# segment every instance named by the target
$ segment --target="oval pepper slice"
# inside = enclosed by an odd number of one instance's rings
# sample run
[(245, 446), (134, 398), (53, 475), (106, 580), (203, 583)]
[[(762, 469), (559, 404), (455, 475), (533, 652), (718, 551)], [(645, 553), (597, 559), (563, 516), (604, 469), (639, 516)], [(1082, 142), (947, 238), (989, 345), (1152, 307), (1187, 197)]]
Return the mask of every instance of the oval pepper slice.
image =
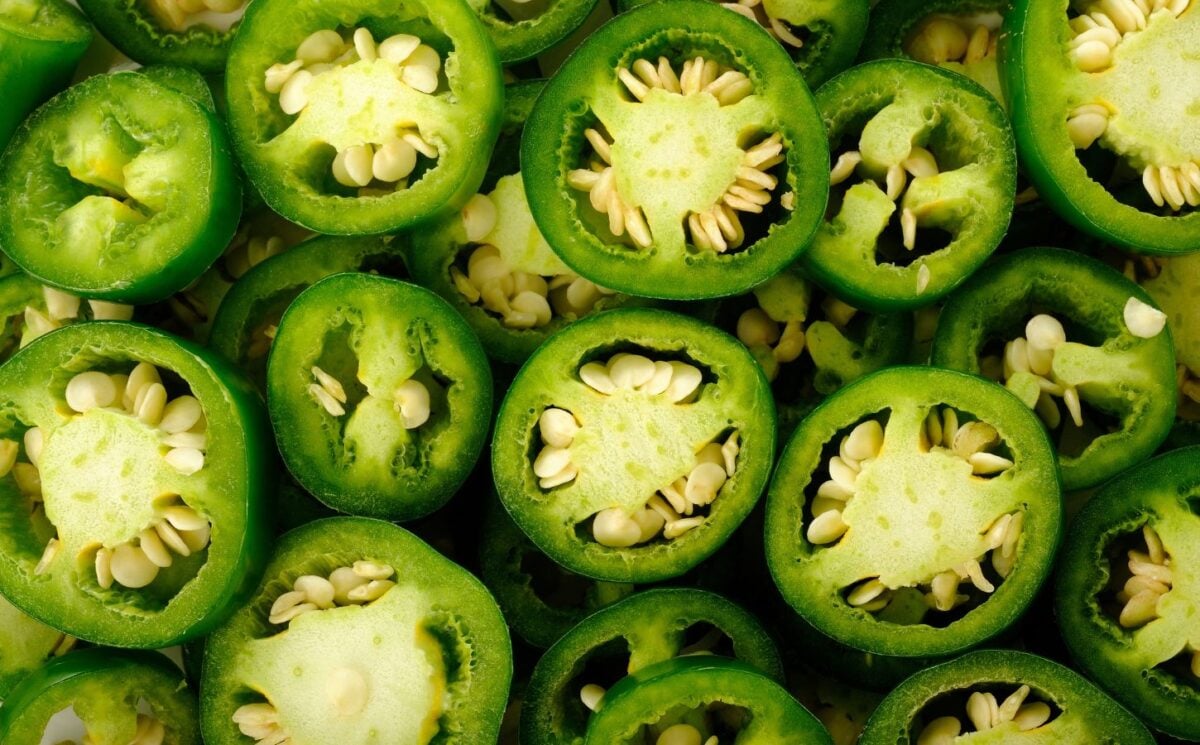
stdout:
[(965, 741), (1046, 744), (1151, 745), (1155, 740), (1140, 722), (1080, 675), (1054, 662), (1024, 652), (993, 650), (977, 651), (917, 673), (890, 693), (872, 715), (860, 741), (861, 745), (893, 745), (898, 742), (953, 742), (961, 736)]
[(68, 326), (36, 341), (0, 367), (0, 447), (4, 476), (0, 481), (0, 518), (7, 527), (0, 536), (0, 589), (14, 604), (38, 620), (91, 642), (130, 647), (162, 647), (206, 633), (236, 608), (253, 587), (265, 559), (270, 436), (262, 406), (250, 385), (220, 358), (148, 327), (116, 321)]
[(549, 244), (569, 267), (602, 287), (648, 297), (690, 300), (744, 292), (790, 264), (812, 236), (825, 206), (827, 154), (819, 141), (820, 125), (806, 85), (783, 50), (753, 22), (702, 0), (665, 0), (624, 13), (590, 36), (550, 81), (531, 113), (522, 145), (522, 175), (533, 216)]
[(386, 738), (387, 742), (495, 742), (513, 673), (511, 647), (504, 621), (493, 599), (475, 578), (402, 528), (380, 521), (357, 518), (329, 518), (295, 529), (280, 539), (255, 598), (207, 640), (203, 672), (201, 714), (205, 741), (211, 745), (234, 745), (250, 738), (277, 742), (362, 743)]
[(465, 0), (406, 0), (400, 8), (390, 0), (349, 0), (332, 4), (316, 0), (263, 0), (251, 4), (231, 47), (226, 79), (230, 129), (245, 171), (269, 206), (287, 219), (320, 233), (369, 234), (389, 232), (461, 207), (478, 188), (498, 132), (503, 98), (500, 68), (486, 31)]
[(92, 77), (60, 94), (32, 115), (17, 132), (0, 162), (0, 193), (11, 195), (0, 203), (0, 246), (22, 269), (43, 282), (80, 295), (119, 302), (140, 303), (158, 301), (183, 288), (215, 260), (234, 233), (241, 210), (241, 189), (222, 126), (211, 112), (191, 98), (136, 72), (120, 72)]
[(832, 395), (802, 421), (783, 452), (767, 499), (766, 548), (769, 569), (785, 599), (807, 622), (839, 642), (870, 653), (901, 657), (944, 655), (978, 645), (1009, 627), (1030, 604), (1049, 572), (1061, 530), (1063, 504), (1052, 450), (1036, 417), (1000, 386), (960, 373), (930, 368), (894, 367), (872, 374)]
[(1069, 491), (1095, 485), (1139, 462), (1157, 449), (1170, 429), (1175, 409), (1175, 368), (1170, 335), (1159, 321), (1157, 329), (1145, 327), (1137, 318), (1144, 312), (1156, 313), (1150, 297), (1141, 288), (1095, 260), (1065, 250), (1034, 248), (1007, 255), (973, 278), (948, 300), (941, 313), (932, 358), (934, 365), (980, 374), (1002, 383), (1034, 410), (1054, 436), (1064, 485)]
[(832, 745), (833, 741), (821, 723), (780, 685), (751, 666), (739, 661), (706, 656), (668, 660), (632, 673), (605, 694), (589, 724), (585, 744), (638, 743), (645, 735), (669, 742), (682, 742), (756, 741), (776, 743), (780, 745)]
[(506, 64), (523, 61), (534, 57), (565, 39), (585, 22), (597, 4), (597, 0), (558, 0), (554, 2), (530, 2), (526, 0), (467, 0), (487, 30), (495, 45), (501, 61)]
[(73, 652), (50, 662), (24, 680), (5, 701), (0, 713), (0, 736), (5, 742), (18, 743), (58, 742), (63, 739), (58, 715), (65, 711), (73, 712), (78, 721), (79, 737), (85, 742), (112, 743), (168, 743), (182, 745), (201, 744), (196, 698), (180, 670), (160, 653), (94, 648)]
[(832, 79), (816, 93), (836, 160), (829, 179), (834, 188), (827, 217), (801, 262), (814, 280), (853, 305), (880, 313), (929, 305), (955, 288), (982, 264), (1003, 238), (1012, 212), (1016, 182), (1016, 156), (1006, 114), (996, 100), (974, 82), (944, 70), (906, 60), (878, 60), (860, 65)]
[(1087, 674), (1154, 728), (1183, 740), (1200, 741), (1200, 629), (1195, 622), (1200, 600), (1200, 447), (1180, 449), (1137, 466), (1104, 486), (1085, 506), (1072, 525), (1060, 564), (1055, 604), (1059, 625), (1074, 659)]
[(298, 295), (283, 316), (273, 345), (268, 370), (268, 403), (279, 449), (287, 466), (302, 487), (333, 508), (353, 514), (405, 520), (425, 515), (441, 506), (465, 480), (484, 445), (492, 410), (492, 380), (484, 352), (470, 329), (446, 302), (427, 290), (407, 283), (366, 274), (346, 273), (324, 279)]
[(717, 550), (752, 509), (767, 481), (775, 445), (774, 406), (763, 374), (745, 348), (724, 333), (688, 317), (650, 309), (620, 309), (591, 316), (566, 327), (541, 346), (519, 372), (500, 407), (492, 445), (492, 466), (498, 495), (516, 522), (543, 552), (573, 572), (608, 581), (643, 583), (679, 576)]
[(236, 31), (249, 0), (103, 0), (79, 0), (80, 5), (102, 34), (131, 59), (143, 64), (171, 64), (195, 68), (206, 74), (218, 74), (223, 71), (230, 42)]
[(657, 589), (639, 592), (586, 618), (556, 642), (540, 659), (531, 676), (521, 707), (520, 740), (527, 745), (583, 745), (593, 709), (611, 686), (630, 674), (667, 660), (694, 653), (716, 653), (741, 659), (777, 682), (783, 679), (783, 670), (773, 641), (754, 616), (719, 595), (695, 589)]

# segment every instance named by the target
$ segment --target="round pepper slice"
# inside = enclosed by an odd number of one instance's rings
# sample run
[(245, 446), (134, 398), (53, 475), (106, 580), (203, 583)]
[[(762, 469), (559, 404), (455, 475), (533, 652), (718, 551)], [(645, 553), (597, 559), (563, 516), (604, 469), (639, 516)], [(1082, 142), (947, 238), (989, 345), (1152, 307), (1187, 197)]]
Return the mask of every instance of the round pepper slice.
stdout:
[(79, 0), (80, 5), (102, 34), (131, 59), (143, 64), (168, 64), (192, 67), (209, 75), (223, 72), (229, 46), (249, 0), (91, 0)]
[(517, 524), (544, 553), (571, 571), (606, 581), (644, 583), (680, 576), (717, 550), (752, 509), (768, 479), (775, 446), (775, 409), (765, 377), (746, 349), (730, 336), (694, 319), (653, 309), (619, 309), (587, 317), (563, 329), (539, 348), (517, 375), (500, 408), (492, 446), (492, 468), (498, 495)]
[(597, 0), (557, 0), (552, 2), (521, 0), (467, 0), (487, 29), (502, 62), (508, 64), (530, 59), (563, 40), (582, 25), (597, 5)]
[(89, 46), (92, 36), (91, 27), (77, 10), (64, 0), (9, 0), (0, 6), (0, 46), (5, 52), (0, 58), (0, 78), (5, 94), (5, 105), (0, 114), (0, 151), (26, 115), (52, 95), (67, 86), (75, 68)]
[(503, 97), (501, 70), (487, 32), (464, 0), (352, 0), (330, 3), (320, 0), (258, 0), (250, 5), (230, 51), (226, 80), (230, 128), (245, 171), (269, 206), (287, 219), (318, 232), (337, 234), (385, 233), (461, 208), (478, 187), (498, 133)]
[(203, 673), (201, 713), (205, 741), (210, 745), (232, 745), (254, 739), (302, 743), (429, 742), (495, 742), (512, 675), (511, 644), (499, 609), (479, 581), (404, 529), (381, 521), (356, 518), (329, 518), (293, 530), (280, 540), (255, 598), (207, 640)]
[(755, 23), (704, 0), (663, 0), (622, 14), (589, 37), (550, 81), (531, 112), (522, 144), (522, 173), (532, 214), (547, 241), (570, 268), (601, 286), (641, 296), (674, 299), (700, 299), (744, 292), (790, 264), (813, 235), (825, 206), (827, 154), (820, 141), (820, 123), (808, 89), (786, 53)]
[(272, 455), (265, 413), (251, 386), (220, 358), (148, 327), (120, 322), (96, 322), (66, 327), (39, 339), (0, 367), (0, 452), (4, 474), (0, 484), (0, 589), (15, 606), (42, 622), (88, 641), (116, 646), (162, 647), (206, 633), (226, 618), (251, 591), (265, 559), (268, 525), (265, 513)]
[(780, 745), (832, 745), (833, 741), (821, 722), (781, 686), (751, 666), (739, 661), (707, 656), (668, 660), (632, 673), (606, 692), (589, 724), (585, 742), (592, 745), (631, 744), (653, 740), (675, 742), (717, 741), (768, 742)]
[(740, 659), (775, 681), (783, 680), (783, 668), (773, 641), (752, 614), (718, 595), (696, 589), (652, 589), (633, 595), (586, 618), (555, 643), (536, 664), (525, 693), (521, 712), (520, 741), (526, 745), (583, 745), (592, 709), (613, 683), (654, 664), (690, 654), (715, 653)]
[(1195, 622), (1200, 605), (1200, 447), (1189, 447), (1163, 455), (1134, 468), (1104, 486), (1085, 506), (1069, 532), (1058, 576), (1055, 604), (1060, 629), (1074, 659), (1088, 675), (1155, 729), (1190, 742), (1200, 739), (1200, 629)]
[[(815, 87), (853, 64), (867, 28), (870, 9), (868, 0), (746, 0), (721, 4), (725, 7), (758, 23), (785, 48), (810, 86)], [(654, 0), (617, 0), (618, 6), (622, 12)]]
[(236, 229), (241, 209), (241, 187), (222, 126), (211, 112), (188, 96), (136, 72), (120, 72), (92, 77), (60, 94), (33, 114), (20, 128), (0, 162), (0, 246), (23, 270), (45, 283), (76, 294), (124, 303), (144, 303), (160, 300), (185, 287), (218, 257)]
[(1135, 3), (1110, 3), (1100, 0), (1072, 3), (1067, 0), (1017, 0), (1006, 19), (1001, 48), (1001, 79), (1009, 102), (1023, 167), (1041, 197), (1078, 230), (1135, 252), (1157, 254), (1189, 253), (1200, 243), (1200, 138), (1195, 135), (1200, 123), (1194, 103), (1200, 93), (1200, 60), (1193, 52), (1200, 29), (1200, 6), (1186, 2), (1153, 3), (1149, 15)]
[(1030, 604), (1049, 572), (1062, 528), (1062, 503), (1053, 453), (1039, 422), (1022, 403), (999, 386), (961, 373), (929, 368), (893, 367), (863, 378), (827, 399), (802, 421), (782, 454), (766, 504), (766, 549), (769, 568), (786, 601), (810, 624), (841, 643), (874, 654), (901, 657), (946, 655), (980, 644), (1011, 626)]
[(816, 94), (836, 160), (829, 179), (834, 188), (828, 215), (801, 263), (816, 282), (856, 307), (881, 312), (927, 306), (957, 287), (981, 265), (1001, 241), (1011, 217), (1016, 185), (1016, 158), (1011, 131), (1003, 108), (984, 89), (963, 76), (907, 60), (878, 60), (854, 67), (824, 85)]
[(24, 677), (37, 670), (50, 658), (67, 653), (74, 645), (76, 640), (58, 630), (43, 624), (23, 613), (0, 595), (0, 700), (7, 698), (16, 686)]
[[(72, 652), (50, 662), (24, 680), (5, 701), (0, 713), (0, 739), (9, 743), (75, 742), (63, 736), (68, 734), (84, 742), (107, 743), (165, 743), (169, 745), (201, 745), (196, 698), (180, 670), (160, 653), (94, 648)], [(61, 721), (63, 711), (74, 712), (75, 721)]]
[(1144, 725), (1081, 676), (1066, 667), (1034, 655), (1018, 651), (981, 650), (915, 674), (886, 697), (872, 715), (859, 743), (863, 745), (894, 745), (898, 743), (986, 742), (1043, 745), (1098, 743), (1109, 745), (1153, 745), (1154, 739)]
[(934, 365), (983, 375), (1004, 384), (1036, 412), (1055, 437), (1063, 484), (1069, 491), (1098, 484), (1154, 453), (1172, 425), (1175, 408), (1175, 366), (1170, 336), (1146, 292), (1100, 262), (1063, 249), (1032, 248), (1003, 257), (968, 282), (946, 302), (941, 313), (932, 358)]
[(492, 407), (492, 379), (484, 352), (468, 326), (446, 302), (424, 288), (395, 280), (359, 273), (342, 273), (322, 280), (297, 296), (281, 319), (272, 348), (268, 370), (268, 402), (277, 442), (285, 464), (302, 487), (331, 507), (352, 514), (407, 520), (427, 514), (444, 504), (467, 477), (485, 443)]

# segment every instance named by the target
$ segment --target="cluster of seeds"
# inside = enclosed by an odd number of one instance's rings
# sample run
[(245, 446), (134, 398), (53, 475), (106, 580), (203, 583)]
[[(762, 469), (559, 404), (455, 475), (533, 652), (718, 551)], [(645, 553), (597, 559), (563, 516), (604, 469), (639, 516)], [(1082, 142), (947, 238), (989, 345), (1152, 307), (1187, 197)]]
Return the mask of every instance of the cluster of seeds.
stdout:
[[(763, 139), (745, 151), (733, 182), (717, 202), (705, 211), (688, 213), (685, 224), (692, 243), (699, 249), (721, 253), (744, 244), (745, 236), (738, 213), (761, 214), (772, 199), (772, 192), (778, 185), (778, 179), (768, 171), (784, 161), (782, 137), (777, 132)], [(644, 101), (654, 89), (682, 96), (710, 95), (723, 106), (733, 105), (753, 94), (753, 83), (745, 74), (702, 57), (685, 61), (678, 75), (667, 58), (661, 56), (656, 64), (640, 58), (630, 68), (619, 68), (617, 77), (637, 101)], [(569, 186), (588, 193), (592, 208), (608, 216), (610, 233), (619, 238), (627, 233), (636, 247), (650, 247), (654, 240), (642, 207), (630, 203), (617, 189), (618, 178), (612, 162), (612, 140), (601, 129), (589, 128), (584, 133), (595, 154), (587, 169), (575, 169), (568, 174)]]
[[(486, 310), (499, 316), (506, 327), (517, 329), (544, 328), (556, 315), (573, 321), (591, 311), (600, 299), (615, 293), (573, 273), (545, 276), (513, 270), (505, 260), (499, 249), (492, 244), (482, 243), (473, 249), (467, 261), (467, 273), (452, 265), (448, 272), (458, 292), (471, 304), (481, 304)], [(476, 194), (463, 210), (462, 217), (468, 241), (478, 245), (493, 231), (497, 222), (497, 207), (487, 195)]]
[(147, 6), (151, 13), (167, 28), (173, 31), (183, 31), (196, 23), (197, 17), (207, 12), (222, 13), (232, 13), (242, 11), (249, 0), (149, 0)]
[[(310, 103), (308, 87), (320, 76), (354, 64), (389, 64), (398, 79), (408, 87), (423, 94), (433, 94), (438, 88), (442, 61), (436, 50), (422, 43), (420, 38), (406, 34), (392, 35), (377, 45), (369, 29), (359, 27), (345, 38), (336, 31), (328, 29), (313, 32), (298, 46), (294, 61), (272, 65), (265, 73), (265, 88), (269, 93), (277, 94), (281, 110), (288, 115), (299, 115)], [(415, 129), (399, 130), (388, 142), (351, 145), (338, 151), (331, 166), (333, 178), (344, 186), (359, 189), (360, 196), (380, 195), (396, 188), (407, 188), (407, 178), (416, 170), (418, 155), (433, 160), (440, 155), (437, 146), (427, 140)]]
[[(25, 306), (23, 317), (24, 323), (21, 334), (20, 347), (24, 347), (37, 338), (70, 323), (81, 319), (82, 302), (80, 298), (57, 289), (46, 286), (43, 290), (46, 312), (30, 305)], [(96, 300), (87, 300), (91, 315), (94, 320), (131, 320), (133, 313), (133, 306)]]
[[(165, 742), (166, 732), (165, 728), (161, 721), (154, 717), (146, 714), (137, 713), (136, 726), (134, 738), (127, 745), (161, 745)], [(86, 733), (78, 745), (97, 745), (96, 740)], [(74, 741), (68, 740), (58, 744), (61, 745), (75, 745)]]
[(1009, 341), (1005, 346), (1003, 358), (989, 356), (980, 361), (982, 372), (988, 377), (1002, 382), (1036, 412), (1047, 426), (1055, 430), (1063, 420), (1055, 398), (1060, 398), (1075, 426), (1082, 427), (1084, 422), (1079, 394), (1077, 389), (1056, 379), (1052, 369), (1055, 350), (1067, 342), (1065, 330), (1057, 319), (1047, 314), (1037, 314), (1026, 325), (1026, 335)]
[(115, 583), (128, 588), (136, 589), (152, 584), (160, 570), (171, 566), (174, 555), (187, 557), (206, 548), (211, 538), (211, 524), (206, 518), (176, 496), (163, 501), (161, 506), (156, 507), (157, 517), (134, 538), (113, 547), (94, 545), (84, 549), (81, 556), (95, 552), (92, 561), (99, 586), (108, 590)]
[(736, 0), (736, 2), (721, 2), (722, 6), (748, 18), (758, 23), (772, 36), (782, 44), (798, 49), (802, 47), (804, 43), (802, 39), (797, 36), (792, 26), (783, 19), (770, 14), (770, 8), (761, 0)]
[(970, 65), (987, 58), (995, 58), (1001, 17), (995, 14), (964, 17), (954, 17), (937, 14), (929, 17), (916, 29), (905, 45), (907, 53), (918, 61), (935, 65), (950, 63)]
[[(410, 378), (399, 385), (392, 394), (393, 409), (400, 416), (403, 427), (407, 430), (417, 429), (428, 421), (431, 415), (431, 398), (428, 388), (418, 380)], [(314, 381), (308, 385), (308, 394), (332, 417), (343, 417), (346, 413), (347, 394), (342, 384), (338, 379), (317, 366), (313, 366), (310, 371)]]
[[(1022, 733), (1044, 726), (1051, 718), (1053, 713), (1048, 703), (1037, 701), (1025, 703), (1031, 691), (1028, 685), (1022, 685), (1001, 703), (991, 692), (974, 692), (969, 696), (966, 706), (966, 717), (976, 732), (986, 732), (1012, 721)], [(957, 716), (944, 716), (931, 721), (922, 730), (917, 739), (917, 745), (951, 745), (963, 730), (963, 723)]]
[[(739, 315), (736, 330), (737, 338), (750, 349), (769, 380), (774, 382), (782, 366), (801, 358), (806, 344), (804, 317), (790, 317), (761, 303)], [(829, 295), (820, 305), (826, 317), (838, 330), (843, 330), (858, 312), (855, 308)]]

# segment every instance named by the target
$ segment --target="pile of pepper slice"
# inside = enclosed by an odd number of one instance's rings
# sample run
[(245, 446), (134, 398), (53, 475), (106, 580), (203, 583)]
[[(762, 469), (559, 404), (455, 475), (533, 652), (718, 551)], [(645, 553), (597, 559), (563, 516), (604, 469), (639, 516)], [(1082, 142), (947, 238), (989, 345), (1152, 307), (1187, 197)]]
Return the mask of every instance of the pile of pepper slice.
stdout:
[(0, 390), (0, 743), (19, 745), (778, 745), (1200, 743), (1200, 0), (0, 0)]

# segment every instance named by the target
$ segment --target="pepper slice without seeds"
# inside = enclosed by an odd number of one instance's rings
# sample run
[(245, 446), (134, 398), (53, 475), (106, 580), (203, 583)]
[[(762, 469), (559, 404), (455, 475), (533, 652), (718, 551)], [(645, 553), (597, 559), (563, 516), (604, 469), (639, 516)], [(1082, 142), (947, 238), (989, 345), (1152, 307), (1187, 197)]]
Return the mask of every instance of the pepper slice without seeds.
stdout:
[(829, 176), (834, 188), (826, 219), (801, 263), (814, 280), (854, 306), (878, 312), (915, 308), (932, 303), (958, 286), (981, 265), (1001, 241), (1011, 216), (1016, 180), (1016, 161), (1011, 132), (1003, 109), (983, 88), (959, 75), (907, 60), (878, 60), (860, 65), (834, 78), (816, 93), (836, 160)]
[(123, 646), (161, 647), (206, 633), (236, 607), (252, 586), (264, 558), (269, 434), (261, 406), (248, 384), (219, 359), (147, 327), (110, 321), (70, 326), (36, 341), (5, 364), (0, 386), (5, 412), (0, 443), (0, 506), (7, 529), (0, 541), (0, 587), (15, 605), (39, 620), (88, 641)]
[(80, 5), (102, 34), (133, 60), (143, 64), (172, 64), (194, 68), (206, 74), (218, 74), (223, 71), (230, 42), (242, 17), (249, 0), (90, 0), (80, 0)]
[(446, 502), (468, 475), (484, 445), (492, 407), (492, 381), (485, 354), (470, 329), (446, 302), (426, 289), (392, 279), (347, 272), (324, 279), (298, 295), (281, 318), (268, 369), (268, 403), (280, 451), (287, 466), (302, 487), (330, 506), (349, 513), (403, 520), (424, 516)]
[(230, 127), (247, 173), (272, 209), (296, 223), (323, 233), (358, 234), (389, 232), (461, 207), (479, 185), (500, 123), (502, 88), (499, 65), (485, 31), (465, 0), (405, 0), (400, 5), (386, 0), (356, 0), (331, 5), (315, 1), (270, 0), (251, 4), (232, 46), (227, 74)]
[(641, 591), (584, 619), (560, 639), (540, 659), (531, 676), (521, 710), (521, 741), (528, 745), (583, 744), (592, 712), (608, 687), (628, 675), (652, 665), (688, 654), (717, 653), (741, 659), (774, 681), (782, 680), (783, 670), (773, 641), (754, 616), (719, 595), (695, 589), (660, 589)]
[(568, 569), (596, 579), (641, 583), (679, 576), (717, 550), (749, 512), (766, 482), (774, 447), (774, 409), (768, 385), (748, 352), (734, 339), (691, 318), (649, 309), (620, 309), (581, 319), (546, 341), (519, 372), (500, 409), (493, 441), (492, 467), (498, 493), (507, 510), (540, 550)]
[(1200, 632), (1194, 623), (1200, 599), (1200, 448), (1192, 447), (1171, 452), (1131, 469), (1107, 484), (1086, 505), (1070, 529), (1060, 566), (1055, 606), (1066, 643), (1079, 667), (1155, 729), (1186, 740), (1200, 739), (1200, 724), (1194, 715), (1200, 698)]
[(1056, 743), (1098, 743), (1128, 745), (1151, 745), (1155, 740), (1143, 724), (1080, 675), (1063, 666), (1028, 653), (1014, 651), (988, 650), (973, 652), (946, 663), (918, 672), (890, 693), (872, 715), (860, 741), (864, 745), (890, 745), (897, 742), (918, 742), (924, 745), (942, 745), (960, 741), (990, 743), (1015, 742), (1050, 745)]
[(468, 0), (494, 42), (501, 61), (506, 64), (523, 61), (534, 57), (565, 39), (585, 22), (596, 6), (598, 0)]
[(589, 37), (548, 85), (532, 111), (522, 145), (522, 173), (530, 206), (542, 234), (567, 265), (602, 287), (649, 297), (692, 299), (734, 294), (765, 280), (792, 261), (813, 233), (824, 205), (823, 173), (828, 155), (815, 139), (820, 128), (805, 84), (780, 47), (752, 22), (702, 0), (665, 0), (624, 13)]
[(932, 357), (934, 365), (989, 376), (1004, 384), (1035, 410), (1054, 436), (1064, 485), (1068, 491), (1095, 485), (1130, 467), (1158, 449), (1174, 419), (1176, 373), (1169, 332), (1135, 334), (1126, 323), (1124, 310), (1131, 298), (1150, 307), (1153, 301), (1141, 288), (1094, 260), (1063, 249), (1028, 248), (1000, 259), (953, 294), (942, 310)]
[(298, 528), (282, 537), (256, 597), (208, 640), (205, 651), (202, 718), (206, 742), (218, 745), (288, 738), (297, 745), (337, 742), (365, 742), (384, 736), (422, 744), (456, 739), (490, 741), (496, 738), (511, 676), (511, 647), (501, 613), (480, 582), (407, 531), (381, 521), (333, 517)]
[(883, 370), (840, 390), (803, 420), (783, 452), (767, 503), (766, 544), (769, 569), (786, 600), (806, 621), (843, 644), (875, 654), (903, 657), (942, 655), (972, 647), (1005, 630), (1031, 602), (1049, 571), (1061, 528), (1062, 506), (1052, 451), (1035, 417), (1015, 398), (997, 386), (957, 372), (903, 367)]
[(129, 743), (133, 745), (201, 745), (196, 698), (180, 671), (164, 655), (154, 652), (93, 648), (73, 652), (52, 661), (24, 679), (6, 700), (0, 715), (0, 735), (5, 742), (20, 743), (61, 742), (61, 716), (74, 714), (82, 743)]

